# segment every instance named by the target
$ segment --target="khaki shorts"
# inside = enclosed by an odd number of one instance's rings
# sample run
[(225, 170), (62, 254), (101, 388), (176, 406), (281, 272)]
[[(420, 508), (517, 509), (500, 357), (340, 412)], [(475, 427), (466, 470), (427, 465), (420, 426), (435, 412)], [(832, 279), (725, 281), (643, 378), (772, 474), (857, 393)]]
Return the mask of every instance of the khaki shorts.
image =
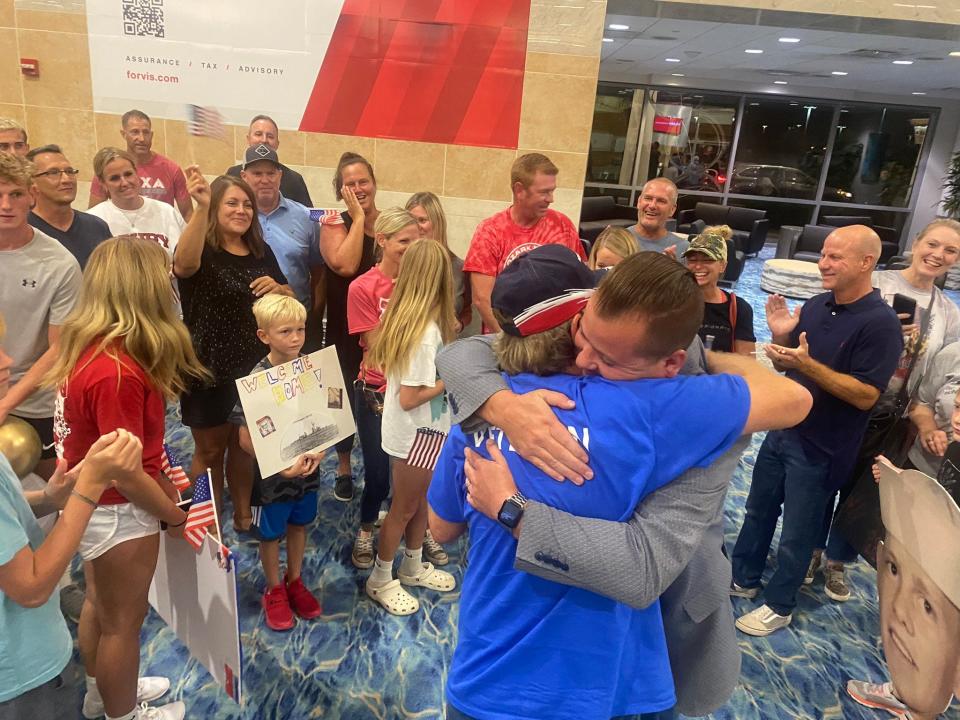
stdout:
[(152, 535), (159, 532), (159, 522), (154, 516), (130, 503), (124, 503), (113, 505), (100, 505), (93, 513), (80, 542), (79, 552), (84, 561), (94, 560), (112, 548), (124, 542)]

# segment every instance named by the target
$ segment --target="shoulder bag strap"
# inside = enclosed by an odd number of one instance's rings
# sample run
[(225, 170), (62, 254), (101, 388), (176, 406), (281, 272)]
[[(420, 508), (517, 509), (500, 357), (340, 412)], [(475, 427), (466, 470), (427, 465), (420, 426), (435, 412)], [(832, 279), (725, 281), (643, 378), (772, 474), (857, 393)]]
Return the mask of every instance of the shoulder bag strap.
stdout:
[(896, 400), (895, 407), (895, 411), (898, 417), (902, 416), (906, 411), (910, 401), (909, 382), (916, 365), (921, 347), (928, 331), (931, 320), (933, 307), (937, 297), (937, 289), (935, 286), (931, 292), (931, 298), (921, 325), (919, 336), (910, 358), (908, 368)]
[(734, 292), (729, 292), (727, 296), (729, 300), (729, 321), (731, 329), (731, 344), (730, 351), (731, 353), (735, 352), (735, 347), (736, 339), (735, 335), (737, 316), (737, 299)]

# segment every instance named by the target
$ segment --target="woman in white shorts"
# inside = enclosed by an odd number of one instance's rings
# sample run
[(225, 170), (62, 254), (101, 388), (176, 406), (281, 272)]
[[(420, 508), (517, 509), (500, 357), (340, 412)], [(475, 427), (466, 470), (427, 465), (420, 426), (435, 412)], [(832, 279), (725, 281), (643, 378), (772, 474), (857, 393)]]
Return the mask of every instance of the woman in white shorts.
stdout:
[(184, 525), (186, 514), (175, 505), (173, 487), (161, 479), (160, 467), (164, 432), (164, 401), (174, 399), (183, 388), (186, 375), (201, 378), (207, 374), (194, 354), (189, 334), (172, 307), (166, 254), (158, 244), (140, 238), (113, 238), (99, 245), (88, 260), (79, 301), (61, 331), (59, 357), (48, 378), (59, 390), (54, 422), (59, 455), (74, 467), (100, 435), (122, 427), (141, 439), (144, 482), (124, 486), (123, 494), (114, 486), (88, 501), (96, 506), (80, 545), (88, 588), (77, 635), (87, 676), (87, 693), (83, 714), (91, 718), (104, 711), (108, 720), (143, 718), (180, 720), (186, 710), (181, 702), (157, 708), (138, 708), (139, 633), (148, 607), (147, 596), (159, 552), (159, 520), (174, 526)]

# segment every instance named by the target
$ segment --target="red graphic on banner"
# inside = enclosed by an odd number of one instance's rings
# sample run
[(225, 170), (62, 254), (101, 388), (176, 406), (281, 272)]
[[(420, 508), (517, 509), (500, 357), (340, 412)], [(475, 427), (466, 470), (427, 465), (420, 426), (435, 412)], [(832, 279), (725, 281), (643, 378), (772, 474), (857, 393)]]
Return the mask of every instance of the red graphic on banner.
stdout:
[(683, 122), (682, 118), (657, 115), (654, 119), (653, 128), (654, 132), (673, 135), (678, 135), (681, 133)]
[(381, 0), (346, 0), (299, 127), (305, 131), (469, 145), (517, 148), (530, 0), (427, 0), (388, 2)]

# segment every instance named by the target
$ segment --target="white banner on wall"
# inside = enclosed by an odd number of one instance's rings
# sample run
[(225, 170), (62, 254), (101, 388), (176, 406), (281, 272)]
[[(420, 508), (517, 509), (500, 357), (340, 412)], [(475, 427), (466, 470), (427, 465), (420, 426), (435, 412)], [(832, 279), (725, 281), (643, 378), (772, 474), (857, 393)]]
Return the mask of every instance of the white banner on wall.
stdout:
[(187, 120), (187, 105), (216, 108), (228, 123), (244, 125), (257, 113), (270, 114), (283, 129), (298, 129), (343, 4), (343, 0), (286, 0), (273, 4), (257, 0), (86, 0), (94, 111), (120, 114), (136, 106), (155, 117)]

